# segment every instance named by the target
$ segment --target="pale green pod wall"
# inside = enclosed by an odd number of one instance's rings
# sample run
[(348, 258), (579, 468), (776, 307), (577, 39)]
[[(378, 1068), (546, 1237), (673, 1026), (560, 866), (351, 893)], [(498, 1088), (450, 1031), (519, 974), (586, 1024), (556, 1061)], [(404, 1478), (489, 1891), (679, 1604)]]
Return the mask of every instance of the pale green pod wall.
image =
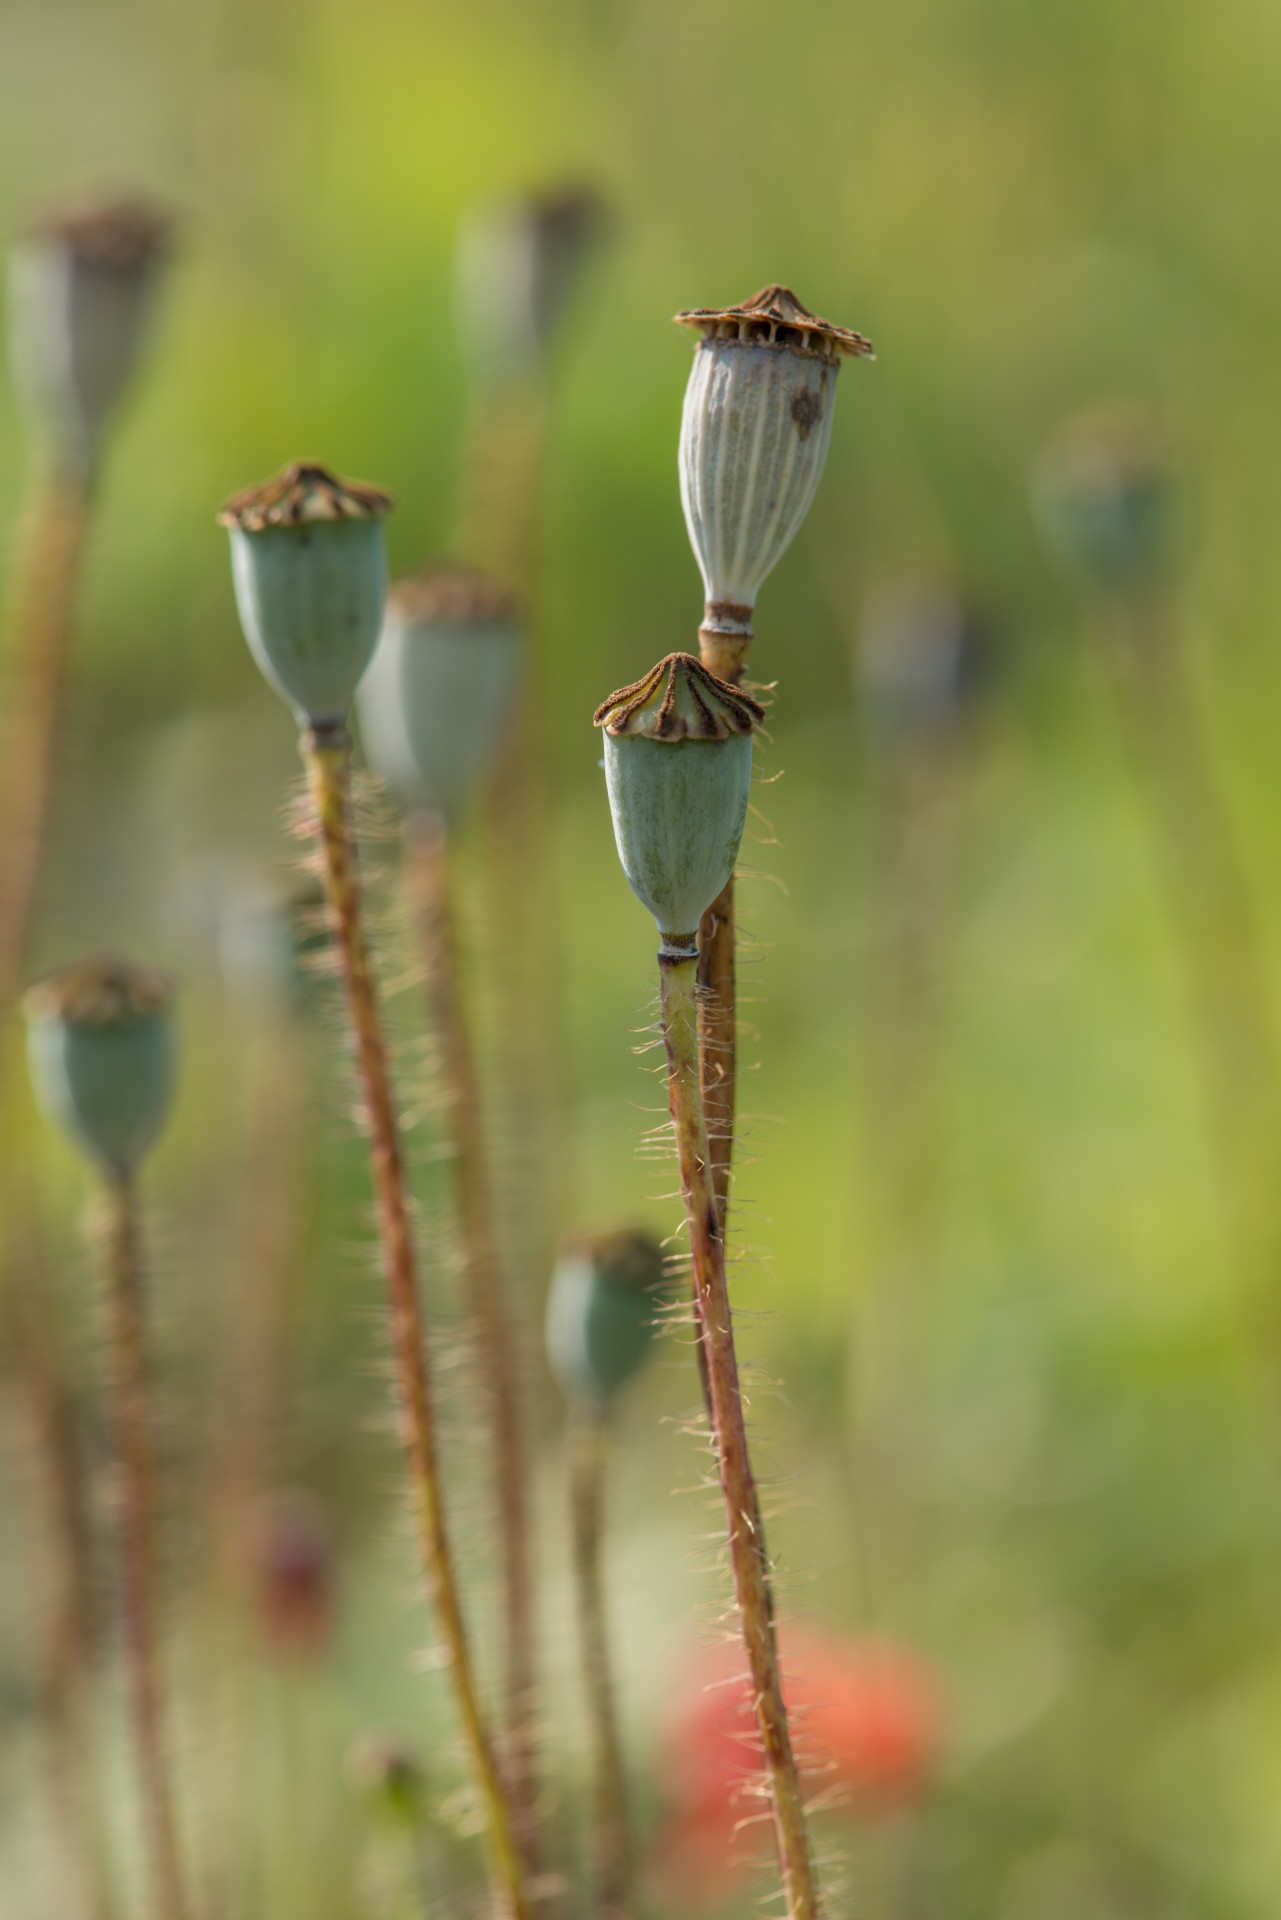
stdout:
[(806, 515), (825, 464), (830, 439), (838, 366), (834, 360), (777, 346), (710, 337), (697, 348), (685, 397), (679, 456), (682, 501), (690, 539), (703, 576), (706, 600), (753, 607), (761, 585), (794, 537)]
[(375, 649), (382, 623), (387, 584), (384, 529), (380, 519), (319, 520), (250, 532), (236, 526), (230, 529), (234, 584), (240, 617), (253, 655), (264, 675), (306, 724), (318, 725), (342, 722)]
[(657, 1335), (661, 1303), (656, 1291), (614, 1274), (588, 1251), (570, 1250), (558, 1260), (548, 1298), (545, 1333), (549, 1364), (561, 1388), (572, 1398), (605, 1407), (646, 1362)]
[(406, 619), (389, 606), (382, 638), (357, 700), (361, 735), (370, 766), (388, 785), (404, 808), (429, 810), (456, 824), (511, 715), (521, 670), (522, 648), (518, 628), (508, 619), (458, 621)]
[(141, 1014), (105, 1025), (70, 1021), (52, 1014), (31, 1018), (28, 1029), (28, 1051), (32, 1081), (40, 1107), (51, 1121), (65, 1129), (98, 1162), (116, 1175), (131, 1175), (158, 1139), (167, 1119), (172, 1099), (175, 1048), (171, 1020), (167, 1013)]
[(752, 735), (746, 732), (720, 740), (656, 740), (637, 735), (605, 734), (605, 769), (619, 857), (630, 885), (665, 934), (692, 934), (734, 871), (746, 819), (752, 763)]

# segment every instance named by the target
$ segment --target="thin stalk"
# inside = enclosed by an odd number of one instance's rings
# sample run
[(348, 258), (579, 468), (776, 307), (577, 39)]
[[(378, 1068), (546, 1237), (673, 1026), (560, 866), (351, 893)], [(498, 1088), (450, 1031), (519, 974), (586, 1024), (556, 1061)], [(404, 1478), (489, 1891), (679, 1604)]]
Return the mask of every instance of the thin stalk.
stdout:
[(131, 1181), (125, 1176), (109, 1178), (104, 1189), (104, 1266), (106, 1337), (119, 1475), (119, 1536), (121, 1607), (131, 1720), (141, 1794), (154, 1911), (160, 1920), (184, 1920), (188, 1913), (164, 1723), (161, 1639), (156, 1570), (157, 1517), (156, 1476), (146, 1362), (141, 1263), (136, 1198)]
[(451, 846), (443, 821), (421, 815), (407, 827), (407, 875), (421, 937), (438, 1051), (467, 1297), (477, 1316), (502, 1552), (506, 1667), (508, 1769), (524, 1828), (531, 1826), (534, 1794), (535, 1625), (528, 1505), (517, 1355), (500, 1273), (479, 1081), (461, 985)]
[(4, 621), (3, 749), (0, 753), (0, 1023), (5, 1024), (20, 984), (29, 940), (50, 807), (58, 732), (62, 712), (71, 617), (89, 519), (89, 496), (81, 484), (51, 478), (33, 489), (19, 526)]
[(625, 1920), (631, 1908), (633, 1865), (625, 1779), (613, 1687), (602, 1577), (603, 1504), (609, 1439), (603, 1422), (587, 1410), (573, 1417), (568, 1436), (573, 1563), (584, 1685), (588, 1703), (594, 1759), (596, 1920)]
[(747, 1443), (725, 1266), (723, 1239), (700, 1086), (695, 937), (666, 937), (659, 957), (662, 1017), (668, 1065), (669, 1094), (689, 1236), (717, 1464), (724, 1505), (735, 1596), (764, 1756), (788, 1920), (818, 1920), (820, 1905), (802, 1793), (782, 1691), (767, 1552)]
[(360, 1077), (389, 1310), (401, 1436), (416, 1506), (426, 1586), (443, 1639), (475, 1783), (487, 1818), (493, 1883), (511, 1920), (528, 1920), (530, 1909), (510, 1805), (479, 1700), (448, 1537), (406, 1179), (376, 988), (365, 939), (349, 802), (350, 740), (342, 727), (305, 732), (301, 744), (320, 845), (332, 932), (342, 973)]

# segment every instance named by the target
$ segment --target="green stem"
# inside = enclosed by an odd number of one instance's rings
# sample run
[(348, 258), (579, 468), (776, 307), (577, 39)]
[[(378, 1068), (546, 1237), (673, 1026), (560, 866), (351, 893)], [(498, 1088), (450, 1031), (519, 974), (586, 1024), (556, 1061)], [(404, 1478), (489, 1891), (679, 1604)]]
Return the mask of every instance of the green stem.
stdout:
[(121, 1610), (130, 1707), (155, 1912), (159, 1920), (184, 1920), (188, 1913), (164, 1724), (162, 1670), (156, 1572), (157, 1519), (152, 1418), (147, 1381), (141, 1267), (136, 1198), (128, 1176), (109, 1177), (105, 1190), (104, 1264), (106, 1335), (119, 1472), (119, 1535)]
[(301, 744), (322, 855), (331, 926), (343, 978), (362, 1091), (389, 1313), (402, 1441), (415, 1500), (426, 1583), (444, 1645), (475, 1783), (487, 1818), (494, 1886), (512, 1920), (528, 1920), (530, 1909), (511, 1809), (480, 1703), (447, 1532), (415, 1253), (401, 1146), (376, 989), (363, 930), (360, 891), (349, 812), (350, 742), (344, 729), (304, 733)]
[(603, 1422), (588, 1410), (574, 1415), (568, 1437), (574, 1574), (584, 1681), (590, 1717), (595, 1769), (596, 1920), (624, 1920), (630, 1910), (633, 1870), (625, 1779), (612, 1680), (602, 1576), (603, 1494), (609, 1440)]
[(697, 959), (695, 935), (666, 937), (659, 957), (663, 1024), (668, 1064), (669, 1094), (689, 1236), (718, 1472), (724, 1504), (733, 1582), (769, 1789), (788, 1920), (818, 1920), (820, 1905), (801, 1788), (782, 1691), (767, 1553), (747, 1442), (724, 1258), (724, 1248), (701, 1096), (695, 982)]
[(535, 1636), (525, 1449), (522, 1440), (518, 1367), (499, 1267), (479, 1081), (461, 988), (450, 842), (443, 821), (421, 815), (407, 829), (407, 871), (420, 929), (439, 1056), (467, 1295), (477, 1313), (503, 1560), (507, 1698), (507, 1760), (526, 1841), (533, 1826), (537, 1783), (534, 1764)]

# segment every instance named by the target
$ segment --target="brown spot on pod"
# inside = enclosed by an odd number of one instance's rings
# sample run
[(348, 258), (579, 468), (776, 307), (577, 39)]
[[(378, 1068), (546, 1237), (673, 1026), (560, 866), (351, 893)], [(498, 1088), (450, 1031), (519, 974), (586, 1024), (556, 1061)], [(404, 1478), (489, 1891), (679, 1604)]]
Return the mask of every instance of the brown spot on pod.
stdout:
[(821, 416), (822, 404), (819, 394), (805, 385), (797, 390), (791, 405), (791, 416), (797, 428), (800, 439), (804, 441)]

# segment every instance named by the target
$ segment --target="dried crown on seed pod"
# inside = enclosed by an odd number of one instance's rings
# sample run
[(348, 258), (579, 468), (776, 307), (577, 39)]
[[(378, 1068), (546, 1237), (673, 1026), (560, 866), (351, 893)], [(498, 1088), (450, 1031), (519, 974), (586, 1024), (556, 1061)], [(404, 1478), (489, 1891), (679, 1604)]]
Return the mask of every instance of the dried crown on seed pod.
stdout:
[(716, 678), (691, 655), (673, 652), (641, 680), (613, 694), (596, 711), (593, 723), (604, 731), (606, 775), (618, 853), (629, 883), (665, 936), (690, 936), (732, 873), (745, 824), (751, 773), (752, 735), (763, 719), (761, 706), (738, 689)]
[(438, 565), (393, 582), (388, 594), (382, 637), (359, 694), (361, 734), (370, 764), (407, 809), (432, 812), (453, 825), (468, 803), (510, 717), (522, 666), (523, 644), (517, 602), (488, 576), (463, 568)]
[(87, 480), (95, 469), (110, 419), (131, 378), (145, 342), (159, 270), (168, 251), (169, 221), (149, 205), (134, 200), (104, 201), (68, 205), (30, 223), (15, 243), (10, 264), (9, 287), (11, 358), (15, 384), (42, 458), (62, 477)]
[(110, 956), (91, 958), (37, 980), (25, 997), (30, 1069), (37, 1100), (49, 1119), (67, 1130), (95, 1160), (119, 1177), (131, 1174), (157, 1140), (167, 1119), (172, 1097), (174, 1047), (170, 1014), (173, 990), (167, 975)]
[(837, 374), (842, 357), (871, 357), (871, 344), (860, 335), (814, 315), (785, 287), (770, 285), (736, 307), (684, 310), (675, 320), (702, 333), (685, 397), (680, 445), (681, 493), (689, 535), (704, 580), (707, 630), (749, 639), (756, 594), (802, 524), (822, 472), (829, 444)]
[(295, 463), (273, 478), (228, 499), (217, 518), (230, 532), (235, 590), (242, 626), (260, 670), (305, 724), (315, 727), (341, 726), (376, 645), (382, 621), (387, 578), (383, 519), (393, 506), (392, 496), (372, 486), (341, 480), (321, 464)]

